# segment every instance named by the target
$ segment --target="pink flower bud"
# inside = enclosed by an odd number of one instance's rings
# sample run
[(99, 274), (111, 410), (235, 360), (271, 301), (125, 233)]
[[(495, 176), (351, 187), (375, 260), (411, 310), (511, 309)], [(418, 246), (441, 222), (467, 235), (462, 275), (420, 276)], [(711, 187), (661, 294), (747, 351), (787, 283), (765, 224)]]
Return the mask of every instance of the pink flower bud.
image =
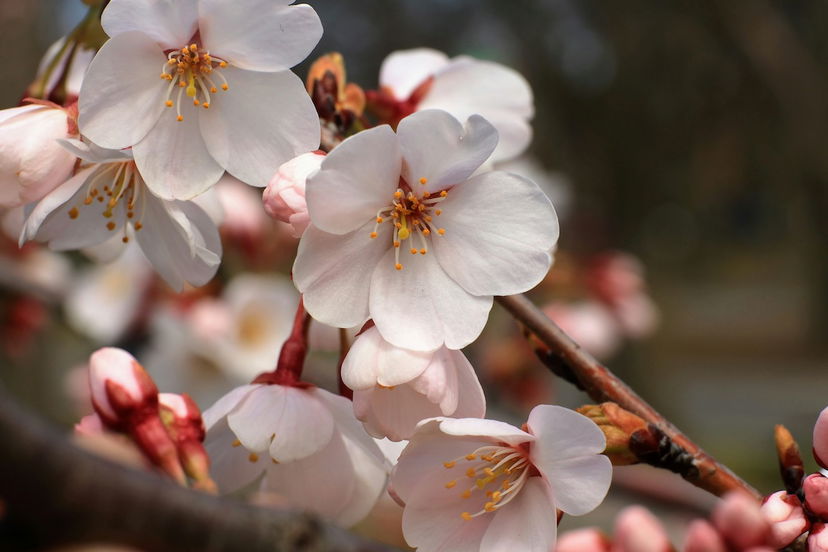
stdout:
[(805, 504), (810, 511), (824, 520), (828, 520), (828, 479), (820, 474), (811, 474), (804, 479), (803, 488), (805, 499)]
[(135, 416), (144, 411), (157, 411), (157, 389), (153, 381), (134, 357), (125, 351), (115, 348), (101, 348), (90, 356), (89, 378), (93, 405), (105, 424), (116, 430), (125, 430)]
[(616, 520), (612, 552), (668, 552), (673, 550), (662, 524), (645, 508), (641, 506), (630, 506), (621, 511)]
[(770, 524), (770, 535), (767, 544), (777, 549), (787, 546), (808, 529), (809, 524), (798, 498), (783, 491), (779, 491), (770, 495), (761, 507), (761, 513)]
[(265, 210), (272, 217), (291, 225), (293, 237), (301, 237), (310, 222), (305, 197), (305, 187), (307, 178), (319, 168), (325, 156), (322, 152), (309, 152), (301, 155), (281, 165), (276, 174), (265, 189), (263, 196)]
[(557, 542), (555, 549), (556, 552), (610, 552), (610, 541), (599, 529), (589, 528), (576, 530), (569, 531), (559, 536)]
[(717, 506), (712, 515), (713, 523), (725, 540), (738, 550), (746, 549), (751, 547), (764, 545), (770, 533), (770, 526), (761, 513), (759, 504), (746, 494), (741, 492), (731, 492), (726, 495), (721, 503)]
[(828, 530), (824, 523), (815, 523), (811, 531), (807, 541), (809, 552), (828, 552)]
[(39, 200), (70, 177), (75, 163), (75, 156), (60, 146), (57, 140), (76, 135), (76, 128), (70, 129), (70, 118), (65, 110), (53, 105), (32, 104), (0, 111), (0, 207), (13, 207)]
[(166, 424), (168, 433), (176, 444), (179, 460), (186, 474), (196, 482), (196, 487), (206, 491), (215, 492), (216, 487), (209, 475), (209, 458), (202, 444), (205, 436), (205, 429), (201, 414), (197, 406), (189, 396), (166, 393), (161, 393), (159, 397), (163, 417), (165, 412), (173, 417)]
[(828, 407), (826, 407), (819, 415), (814, 427), (813, 434), (813, 454), (816, 461), (822, 468), (828, 469)]
[(685, 552), (727, 552), (727, 547), (722, 538), (713, 526), (707, 520), (697, 519), (690, 523), (685, 539), (683, 550)]

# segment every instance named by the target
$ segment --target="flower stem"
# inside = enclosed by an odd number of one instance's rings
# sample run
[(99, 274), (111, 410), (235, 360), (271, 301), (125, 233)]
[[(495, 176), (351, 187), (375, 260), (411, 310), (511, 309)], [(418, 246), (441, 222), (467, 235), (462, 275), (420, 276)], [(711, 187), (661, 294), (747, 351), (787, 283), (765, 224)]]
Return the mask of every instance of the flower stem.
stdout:
[(281, 349), (275, 370), (258, 375), (252, 383), (274, 384), (292, 386), (302, 385), (301, 378), (307, 351), (308, 331), (311, 319), (305, 310), (301, 296), (300, 298), (291, 332)]

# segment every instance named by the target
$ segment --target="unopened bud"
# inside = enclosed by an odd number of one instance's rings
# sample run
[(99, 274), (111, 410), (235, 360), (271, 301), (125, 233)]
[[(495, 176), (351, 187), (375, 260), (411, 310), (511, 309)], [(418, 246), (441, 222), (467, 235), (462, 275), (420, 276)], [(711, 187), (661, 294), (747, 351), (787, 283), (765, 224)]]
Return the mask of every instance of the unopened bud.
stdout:
[(727, 552), (727, 546), (722, 538), (716, 530), (707, 520), (698, 519), (691, 522), (687, 531), (683, 548), (683, 552)]
[(180, 462), (185, 472), (195, 483), (195, 487), (208, 492), (216, 492), (216, 487), (209, 475), (209, 458), (202, 444), (205, 436), (205, 429), (201, 414), (197, 406), (187, 394), (179, 395), (167, 393), (163, 393), (159, 395), (162, 415), (169, 434), (176, 445)]
[(751, 547), (764, 545), (770, 532), (770, 527), (761, 512), (759, 504), (750, 496), (743, 492), (733, 491), (726, 495), (713, 512), (712, 517), (714, 525), (727, 542), (738, 550), (747, 549)]
[(621, 511), (616, 519), (612, 552), (667, 552), (674, 550), (662, 525), (649, 510), (641, 506), (630, 506)]
[(604, 454), (608, 456), (614, 465), (618, 466), (638, 463), (642, 461), (641, 455), (656, 451), (658, 447), (658, 437), (647, 422), (638, 416), (629, 412), (612, 402), (607, 402), (600, 405), (586, 405), (576, 410), (586, 416), (598, 425), (604, 433), (607, 445)]
[(811, 474), (803, 481), (803, 489), (805, 500), (805, 504), (809, 511), (824, 520), (828, 520), (828, 479), (820, 474)]
[(774, 434), (781, 476), (786, 489), (789, 494), (795, 494), (800, 488), (804, 474), (804, 466), (802, 461), (799, 447), (789, 430), (781, 425), (776, 425)]
[(822, 468), (828, 469), (828, 408), (824, 408), (819, 415), (814, 427), (813, 434), (813, 454), (816, 461)]
[(264, 210), (272, 217), (286, 223), (290, 224), (294, 237), (301, 237), (310, 222), (305, 195), (305, 187), (307, 179), (320, 168), (322, 161), (325, 157), (323, 153), (311, 152), (301, 155), (281, 165), (276, 174), (270, 181), (263, 194)]
[(828, 530), (825, 523), (815, 523), (807, 540), (808, 548), (808, 552), (828, 552)]
[(797, 497), (784, 491), (779, 491), (770, 495), (760, 508), (762, 514), (770, 525), (770, 536), (767, 543), (777, 549), (786, 547), (807, 530), (810, 524)]
[(555, 552), (610, 552), (611, 541), (600, 530), (593, 528), (585, 528), (567, 532), (559, 536), (555, 548)]
[(106, 425), (117, 430), (125, 430), (135, 416), (142, 411), (157, 411), (157, 389), (151, 378), (133, 356), (125, 351), (115, 348), (101, 348), (90, 356), (89, 377), (93, 406)]

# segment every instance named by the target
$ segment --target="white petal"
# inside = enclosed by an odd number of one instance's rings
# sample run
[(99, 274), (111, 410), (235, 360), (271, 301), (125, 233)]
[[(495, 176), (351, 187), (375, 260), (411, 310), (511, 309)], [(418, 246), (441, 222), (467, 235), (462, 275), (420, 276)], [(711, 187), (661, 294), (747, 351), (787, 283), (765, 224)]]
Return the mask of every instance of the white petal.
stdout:
[(101, 24), (108, 35), (114, 37), (119, 34), (132, 31), (140, 31), (168, 49), (174, 49), (184, 47), (197, 30), (198, 18), (198, 0), (156, 0), (148, 2), (147, 0), (112, 0), (101, 15)]
[(527, 442), (535, 441), (535, 437), (507, 423), (495, 420), (488, 420), (473, 418), (465, 418), (459, 419), (447, 418), (440, 421), (439, 430), (448, 435), (463, 437), (480, 437), (495, 441), (501, 441), (511, 445), (515, 445)]
[(299, 291), (304, 294), (305, 309), (317, 320), (336, 327), (352, 327), (362, 324), (368, 317), (369, 288), (370, 280), (366, 274), (379, 260), (389, 247), (390, 237), (388, 228), (384, 233), (382, 227), (378, 238), (372, 240), (369, 236), (374, 224), (370, 220), (365, 226), (349, 234), (340, 236), (323, 232), (312, 225), (303, 234), (293, 268), (293, 280)]
[(603, 453), (606, 444), (605, 437), (601, 430), (593, 421), (579, 413), (564, 407), (553, 405), (539, 405), (532, 410), (528, 419), (527, 426), (529, 430), (537, 439), (532, 448), (532, 462), (541, 469), (545, 466), (570, 458)]
[(442, 414), (440, 406), (432, 402), (424, 395), (418, 392), (409, 384), (404, 384), (392, 388), (375, 388), (368, 390), (354, 392), (354, 412), (365, 424), (366, 428), (372, 436), (379, 438), (386, 437), (394, 442), (410, 438), (419, 422), (424, 419), (431, 418)]
[(334, 423), (330, 411), (306, 390), (275, 385), (268, 385), (252, 392), (241, 406), (227, 415), (228, 424), (246, 448), (255, 452), (263, 452), (269, 449), (270, 456), (280, 462), (289, 462), (310, 456), (327, 445), (333, 433)]
[(452, 356), (457, 375), (458, 395), (458, 401), (455, 409), (451, 416), (458, 418), (485, 418), (486, 402), (483, 390), (472, 366), (461, 351), (446, 350), (446, 354)]
[(612, 466), (610, 461), (605, 455), (594, 455), (567, 459), (553, 464), (548, 468), (542, 465), (535, 465), (549, 483), (553, 491), (556, 504), (558, 508), (570, 515), (582, 515), (591, 511), (602, 502), (610, 486), (612, 475)]
[(224, 170), (210, 154), (202, 136), (196, 111), (182, 110), (184, 120), (178, 121), (174, 110), (167, 109), (161, 115), (156, 124), (143, 139), (133, 147), (133, 153), (137, 167), (149, 189), (162, 199), (191, 199), (213, 186), (221, 177)]
[(551, 265), (550, 250), (557, 240), (559, 233), (558, 221), (552, 205), (537, 185), (518, 176), (499, 172), (482, 174), (451, 190), (447, 198), (440, 206), (443, 211), (439, 224), (445, 228), (445, 234), (432, 239), (434, 249), (442, 267), (463, 289), (474, 295), (509, 295), (528, 291), (544, 278)]
[[(213, 94), (210, 108), (198, 110), (201, 133), (213, 158), (232, 175), (249, 185), (264, 187), (278, 170), (279, 166), (300, 154), (317, 149), (320, 141), (320, 128), (318, 116), (301, 80), (291, 72), (262, 73), (229, 67), (221, 70), (229, 84), (229, 91)], [(232, 10), (237, 9), (235, 4), (227, 4)]]
[(120, 162), (132, 160), (132, 155), (131, 150), (113, 150), (100, 147), (93, 143), (83, 141), (69, 138), (56, 140), (60, 145), (75, 156), (80, 158), (90, 163), (99, 163)]
[(262, 385), (260, 384), (252, 384), (238, 387), (223, 396), (210, 407), (203, 412), (202, 417), (205, 427), (208, 431), (222, 418), (226, 416), (231, 411), (241, 404), (250, 392)]
[(347, 139), (326, 156), (319, 171), (307, 181), (306, 194), (309, 214), (314, 225), (327, 232), (343, 234), (354, 230), (369, 220), (373, 221), (379, 209), (388, 207), (392, 202), (394, 192), (398, 189), (402, 160), (399, 144), (396, 136), (389, 126), (384, 125), (358, 133)]
[[(415, 191), (437, 192), (463, 182), (473, 174), (489, 157), (497, 144), (497, 132), (490, 123), (478, 115), (471, 115), (464, 125), (448, 113), (438, 110), (428, 110), (418, 112), (403, 119), (397, 129), (402, 153), (405, 160), (403, 176)], [(426, 178), (426, 183), (422, 186), (422, 178)]]
[[(211, 461), (210, 474), (222, 493), (230, 493), (238, 490), (253, 482), (267, 467), (272, 462), (264, 455), (250, 457), (250, 451), (242, 446), (233, 446), (236, 440), (236, 436), (228, 426), (226, 420), (221, 420), (208, 431), (205, 440), (205, 448)], [(252, 457), (255, 461), (251, 462)]]
[(422, 351), (433, 350), (444, 344), (449, 348), (458, 349), (466, 346), (477, 338), (485, 325), (492, 302), (492, 297), (477, 297), (469, 294), (447, 275), (433, 255), (411, 255), (406, 251), (401, 253), (400, 261), (404, 269), (396, 271), (393, 247), (385, 255), (376, 266), (371, 277), (370, 312), (378, 329), (386, 340), (400, 347)]
[(412, 351), (396, 347), (385, 341), (376, 328), (372, 327), (358, 336), (353, 343), (342, 365), (342, 378), (344, 383), (353, 390), (371, 389), (378, 384), (389, 387), (404, 384), (419, 376), (427, 367), (431, 359), (431, 353)]
[(168, 83), (159, 77), (165, 57), (161, 48), (148, 36), (138, 32), (128, 32), (106, 42), (91, 63), (83, 82), (79, 98), (79, 127), (82, 134), (100, 146), (113, 149), (120, 149), (133, 146), (146, 136), (165, 108), (164, 104)]
[[(26, 242), (35, 238), (44, 222), (55, 210), (64, 211), (60, 208), (73, 197), (97, 168), (93, 166), (82, 170), (46, 196), (36, 204), (26, 218), (20, 234), (19, 247)], [(68, 214), (70, 207), (67, 207), (63, 216), (67, 219), (63, 222), (66, 226), (71, 220)]]
[(396, 99), (401, 100), (408, 99), (414, 90), (441, 68), (448, 64), (448, 57), (443, 53), (436, 50), (424, 48), (413, 49), (393, 52), (385, 58), (381, 66), (379, 78), (380, 85), (391, 89)]
[(532, 130), (528, 123), (534, 112), (531, 88), (525, 78), (512, 69), (497, 63), (461, 56), (454, 59), (436, 72), (432, 85), (420, 104), (418, 109), (442, 109), (462, 120), (475, 113), (487, 119), (498, 131), (500, 138), (497, 148), (492, 156), (493, 161), (511, 158), (525, 150), (531, 140)]
[(501, 509), (493, 513), (494, 517), (480, 545), (480, 552), (499, 552), (507, 550), (526, 552), (548, 552), (554, 548), (557, 531), (557, 525), (555, 505), (550, 499), (545, 482), (539, 477), (530, 477), (514, 499)]
[(240, 68), (255, 71), (273, 72), (288, 69), (305, 59), (317, 44), (322, 35), (322, 27), (319, 17), (311, 6), (304, 4), (290, 6), (285, 2), (269, 0), (237, 0), (230, 2), (223, 0), (200, 0), (201, 32), (206, 47), (214, 54)]

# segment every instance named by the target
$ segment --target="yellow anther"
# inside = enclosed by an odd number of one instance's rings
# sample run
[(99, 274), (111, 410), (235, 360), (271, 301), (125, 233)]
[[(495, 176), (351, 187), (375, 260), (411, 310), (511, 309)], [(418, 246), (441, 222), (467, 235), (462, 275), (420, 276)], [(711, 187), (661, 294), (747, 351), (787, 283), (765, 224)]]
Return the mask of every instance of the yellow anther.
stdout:
[(507, 490), (510, 488), (511, 484), (512, 483), (508, 480), (504, 480), (501, 486), (503, 490)]
[(471, 496), (471, 490), (468, 489), (461, 493), (461, 498), (465, 499), (469, 499)]
[(419, 251), (415, 248), (411, 248), (410, 251), (411, 254), (415, 254)]
[(482, 456), (482, 459), (487, 462), (491, 462), (495, 459), (492, 456), (488, 455), (484, 456)]
[(209, 109), (210, 105), (209, 102), (206, 102), (202, 104), (202, 107), (205, 109)]
[(454, 461), (450, 461), (448, 462), (444, 462), (443, 464), (446, 469), (450, 469), (454, 467), (456, 463)]
[(471, 478), (475, 477), (476, 473), (476, 470), (473, 468), (468, 468), (466, 472), (466, 476), (470, 478)]
[(165, 103), (166, 106), (169, 107), (173, 107), (173, 105), (174, 105), (172, 100), (167, 100)]
[(376, 221), (377, 223), (378, 224), (382, 223), (384, 219), (381, 217), (377, 217)]
[(199, 107), (200, 103), (198, 99), (194, 99), (193, 101), (193, 105), (197, 107), (198, 105)]
[(106, 226), (108, 230), (112, 231), (115, 229), (116, 225), (114, 222), (111, 221), (107, 223)]
[(370, 238), (374, 239), (375, 238), (376, 238), (378, 234), (376, 233), (378, 232), (371, 232), (370, 234)]
[(399, 241), (395, 241), (394, 240), (393, 245), (395, 248), (399, 248), (401, 244), (400, 243)]
[(494, 477), (495, 475), (494, 470), (491, 470), (493, 469), (487, 467), (483, 470), (486, 475), (490, 477)]
[(178, 82), (178, 86), (181, 88), (183, 88), (187, 85), (185, 81), (182, 80)]
[(248, 460), (252, 463), (258, 462), (259, 458), (258, 454), (254, 453), (250, 453), (249, 457), (248, 455)]
[(71, 219), (75, 219), (79, 216), (79, 212), (77, 208), (78, 207), (72, 207), (69, 211), (69, 216)]
[(226, 84), (222, 84), (221, 86), (222, 90), (227, 91), (229, 88), (230, 87)]
[(431, 232), (430, 231), (428, 228), (424, 228), (422, 232), (424, 233), (422, 234), (426, 236), (430, 235)]
[(468, 512), (464, 512), (460, 514), (461, 518), (467, 521), (469, 521), (473, 519), (472, 515)]
[(86, 197), (84, 200), (84, 204), (86, 205), (90, 205), (93, 201), (93, 197)]
[(503, 494), (499, 491), (496, 491), (491, 494), (492, 501), (497, 502), (499, 501), (502, 495)]
[(496, 505), (492, 502), (486, 502), (484, 506), (484, 510), (487, 512), (492, 512), (496, 510)]
[(124, 243), (128, 243), (129, 239), (128, 236), (123, 236), (122, 238), (122, 242)]
[(427, 250), (423, 248), (424, 249), (420, 249), (420, 254), (425, 255), (427, 252)]
[(127, 213), (127, 217), (128, 219), (132, 219), (134, 217), (134, 213), (130, 211), (130, 212)]
[(189, 46), (189, 50), (192, 52), (196, 52), (198, 48), (197, 46), (198, 45), (194, 43)]
[(442, 213), (443, 212), (439, 209), (438, 209), (436, 210), (435, 211), (435, 215), (440, 216)]
[(448, 193), (446, 190), (444, 190), (440, 192), (441, 197), (447, 197)]
[(136, 222), (134, 226), (134, 229), (137, 231), (141, 230), (143, 227), (143, 226), (141, 222)]
[(227, 66), (227, 63), (225, 61), (221, 61), (219, 64), (219, 67), (224, 68), (228, 67)]
[(465, 456), (465, 459), (468, 461), (472, 461), (476, 459), (478, 457), (474, 454), (469, 454)]
[(213, 85), (210, 89), (211, 94), (212, 93), (216, 93), (217, 92), (217, 88), (214, 86)]
[(403, 269), (403, 265), (398, 263), (395, 265), (395, 269), (398, 270), (398, 271)]
[(443, 228), (439, 228), (438, 230), (438, 234), (440, 235), (444, 235), (445, 233), (445, 229)]
[(428, 180), (427, 178), (423, 177), (419, 179), (420, 184), (424, 185), (427, 184)]
[(450, 489), (456, 486), (456, 480), (453, 480), (446, 483), (445, 486), (446, 489)]
[(182, 115), (178, 115), (177, 117), (177, 121), (180, 122), (181, 122), (185, 119), (184, 118)]
[(402, 193), (400, 190), (396, 190), (393, 195), (395, 199), (399, 199), (402, 197)]

